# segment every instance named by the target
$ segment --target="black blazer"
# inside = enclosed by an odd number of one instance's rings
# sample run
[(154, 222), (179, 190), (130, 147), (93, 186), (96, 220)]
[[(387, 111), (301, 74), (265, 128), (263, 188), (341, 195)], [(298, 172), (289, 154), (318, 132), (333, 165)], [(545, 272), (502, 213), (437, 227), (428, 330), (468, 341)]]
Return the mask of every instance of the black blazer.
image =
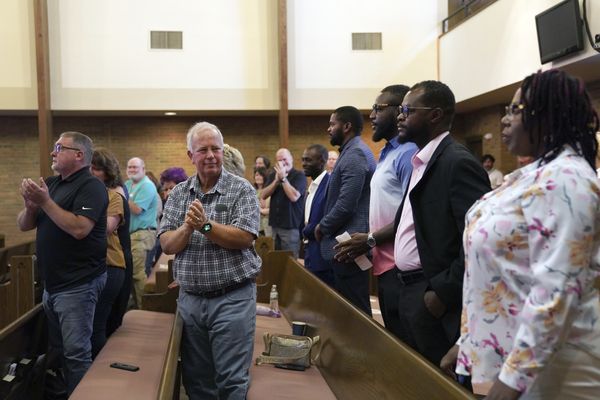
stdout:
[[(429, 288), (433, 290), (446, 305), (448, 312), (459, 316), (462, 305), (462, 289), (464, 270), (464, 252), (462, 242), (466, 212), (483, 194), (491, 190), (488, 175), (479, 162), (466, 147), (456, 142), (448, 135), (441, 142), (433, 154), (421, 179), (409, 194), (413, 213), (417, 246), (424, 273), (429, 281)], [(396, 214), (395, 226), (397, 230), (406, 194)]]

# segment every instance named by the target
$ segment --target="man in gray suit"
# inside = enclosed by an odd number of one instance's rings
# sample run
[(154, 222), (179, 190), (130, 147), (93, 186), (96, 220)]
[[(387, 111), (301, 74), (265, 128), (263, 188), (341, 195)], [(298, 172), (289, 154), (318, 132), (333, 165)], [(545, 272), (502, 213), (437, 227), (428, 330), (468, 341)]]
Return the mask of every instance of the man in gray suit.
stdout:
[(372, 152), (360, 137), (363, 126), (363, 117), (357, 108), (350, 106), (344, 106), (335, 110), (330, 118), (328, 132), (332, 146), (339, 146), (340, 155), (330, 176), (323, 219), (315, 229), (315, 237), (321, 241), (321, 250), (323, 258), (331, 264), (334, 273), (335, 287), (339, 292), (358, 308), (371, 316), (371, 308), (369, 298), (369, 272), (361, 269), (352, 261), (344, 263), (338, 262), (334, 259), (335, 252), (333, 248), (337, 243), (335, 237), (347, 231), (350, 234), (357, 232), (367, 232), (369, 227), (369, 211), (370, 181), (376, 167), (375, 159)]

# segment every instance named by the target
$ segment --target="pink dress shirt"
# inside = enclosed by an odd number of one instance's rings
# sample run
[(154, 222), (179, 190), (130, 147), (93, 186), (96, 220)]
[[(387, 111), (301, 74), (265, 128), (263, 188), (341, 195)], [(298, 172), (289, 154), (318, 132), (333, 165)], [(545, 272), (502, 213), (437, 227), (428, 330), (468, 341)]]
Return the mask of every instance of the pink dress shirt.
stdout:
[(444, 138), (450, 134), (447, 131), (429, 142), (426, 146), (413, 156), (412, 162), (413, 168), (408, 189), (408, 194), (405, 200), (395, 238), (394, 253), (394, 257), (397, 268), (403, 271), (410, 271), (422, 268), (417, 246), (412, 208), (409, 197), (411, 191), (420, 180), (425, 172), (427, 165), (436, 149)]

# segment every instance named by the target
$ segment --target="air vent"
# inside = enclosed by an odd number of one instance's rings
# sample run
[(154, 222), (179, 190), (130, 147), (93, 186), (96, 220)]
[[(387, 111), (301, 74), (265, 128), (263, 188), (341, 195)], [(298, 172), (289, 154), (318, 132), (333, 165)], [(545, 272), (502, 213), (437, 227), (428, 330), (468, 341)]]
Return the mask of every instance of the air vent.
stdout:
[(151, 49), (182, 49), (182, 31), (151, 31)]
[(382, 32), (377, 32), (365, 33), (359, 32), (361, 33), (352, 33), (352, 50), (382, 50)]

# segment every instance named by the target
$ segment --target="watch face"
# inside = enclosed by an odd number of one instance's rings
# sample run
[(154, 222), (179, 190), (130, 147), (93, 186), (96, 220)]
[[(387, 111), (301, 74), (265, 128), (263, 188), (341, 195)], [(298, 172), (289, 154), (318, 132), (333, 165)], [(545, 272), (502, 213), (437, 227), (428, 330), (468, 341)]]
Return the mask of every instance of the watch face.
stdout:
[(209, 223), (207, 223), (202, 226), (201, 231), (203, 233), (207, 233), (211, 231), (212, 227), (213, 226)]
[(371, 235), (369, 235), (367, 239), (367, 245), (372, 248), (376, 246), (376, 242), (373, 236)]

